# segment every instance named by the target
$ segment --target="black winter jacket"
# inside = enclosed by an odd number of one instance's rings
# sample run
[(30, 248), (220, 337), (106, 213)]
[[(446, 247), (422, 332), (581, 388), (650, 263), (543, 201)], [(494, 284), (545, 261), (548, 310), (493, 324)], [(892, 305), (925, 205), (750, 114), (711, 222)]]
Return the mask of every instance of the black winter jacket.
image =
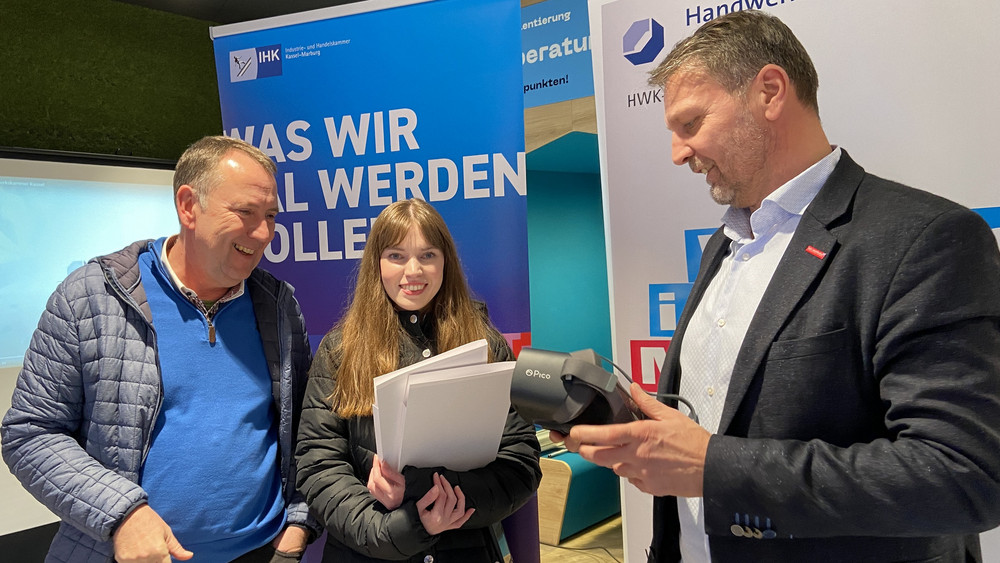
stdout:
[[(402, 506), (392, 511), (386, 510), (369, 492), (366, 486), (376, 448), (372, 416), (344, 419), (333, 413), (327, 399), (333, 391), (339, 361), (331, 354), (341, 335), (334, 330), (323, 338), (310, 370), (297, 445), (298, 484), (314, 516), (323, 523), (328, 532), (323, 561), (341, 563), (387, 561), (451, 563), (492, 563), (502, 560), (493, 530), (494, 525), (527, 502), (540, 483), (539, 447), (533, 428), (513, 411), (509, 413), (496, 460), (480, 469), (457, 472), (440, 467), (424, 468), (406, 467), (402, 472), (406, 479), (406, 491)], [(419, 519), (415, 502), (431, 488), (435, 471), (445, 477), (450, 484), (460, 486), (466, 497), (466, 508), (476, 508), (471, 518), (462, 528), (433, 536), (427, 533)], [(402, 337), (400, 368), (419, 361), (426, 346), (434, 353), (433, 337), (423, 331), (433, 326), (431, 319), (416, 324), (404, 323), (410, 338)], [(489, 339), (494, 361), (511, 360), (513, 355), (502, 336), (494, 330)]]

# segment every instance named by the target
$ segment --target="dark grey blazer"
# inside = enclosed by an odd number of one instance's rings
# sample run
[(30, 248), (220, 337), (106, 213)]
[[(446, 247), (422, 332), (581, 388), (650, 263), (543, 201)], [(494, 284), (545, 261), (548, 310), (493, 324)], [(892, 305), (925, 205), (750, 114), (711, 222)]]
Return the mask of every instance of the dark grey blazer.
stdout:
[[(977, 214), (948, 200), (867, 174), (844, 152), (834, 172), (804, 214), (754, 316), (735, 365), (718, 434), (710, 438), (704, 482), (705, 522), (714, 561), (807, 561), (811, 562), (980, 561), (977, 533), (1000, 524), (1000, 255), (993, 233)], [(719, 229), (707, 243), (699, 273), (667, 354), (660, 391), (676, 393), (681, 375), (679, 357), (689, 320), (728, 250), (729, 241)], [(650, 561), (678, 561), (676, 498), (663, 496), (654, 501), (654, 535)]]

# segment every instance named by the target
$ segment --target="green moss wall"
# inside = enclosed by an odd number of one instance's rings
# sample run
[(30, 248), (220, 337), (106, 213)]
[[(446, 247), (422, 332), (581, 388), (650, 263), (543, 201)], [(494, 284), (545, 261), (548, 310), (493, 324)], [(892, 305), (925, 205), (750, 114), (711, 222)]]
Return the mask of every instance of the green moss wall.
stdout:
[(0, 146), (139, 156), (176, 160), (187, 145), (206, 134), (219, 134), (222, 129), (212, 43), (208, 33), (211, 23), (110, 0), (1, 0), (0, 5)]

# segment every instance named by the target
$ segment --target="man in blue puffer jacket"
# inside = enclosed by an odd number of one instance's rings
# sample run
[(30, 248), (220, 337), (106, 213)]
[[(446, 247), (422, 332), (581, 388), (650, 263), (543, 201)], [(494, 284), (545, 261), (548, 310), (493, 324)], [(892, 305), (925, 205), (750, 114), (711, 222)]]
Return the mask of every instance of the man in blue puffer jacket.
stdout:
[(68, 276), (50, 297), (27, 352), (1, 432), (3, 459), (26, 489), (63, 520), (45, 559), (54, 562), (168, 562), (174, 560), (247, 563), (298, 560), (317, 528), (296, 488), (293, 444), (311, 355), (302, 314), (291, 287), (256, 267), (274, 234), (278, 204), (274, 164), (263, 152), (240, 140), (209, 136), (193, 144), (179, 159), (174, 176), (174, 196), (181, 232), (171, 237), (137, 242), (118, 252), (94, 259)]

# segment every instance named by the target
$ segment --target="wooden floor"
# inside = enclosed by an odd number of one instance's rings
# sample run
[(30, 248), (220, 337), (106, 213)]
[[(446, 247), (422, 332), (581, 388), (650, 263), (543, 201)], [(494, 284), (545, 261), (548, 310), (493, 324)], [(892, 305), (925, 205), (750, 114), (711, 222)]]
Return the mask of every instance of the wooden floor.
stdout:
[(541, 544), (541, 563), (624, 563), (623, 546), (623, 540), (620, 516), (616, 516), (563, 540), (558, 547)]

